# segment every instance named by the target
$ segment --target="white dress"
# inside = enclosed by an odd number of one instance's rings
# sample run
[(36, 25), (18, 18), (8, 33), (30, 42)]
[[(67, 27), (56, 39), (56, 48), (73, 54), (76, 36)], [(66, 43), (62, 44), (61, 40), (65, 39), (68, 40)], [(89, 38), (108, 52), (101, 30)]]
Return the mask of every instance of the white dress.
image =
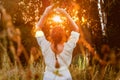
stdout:
[(50, 42), (46, 40), (46, 39), (43, 32), (42, 31), (38, 31), (37, 33), (36, 31), (36, 36), (39, 46), (41, 47), (42, 53), (43, 54), (46, 66), (44, 74), (43, 80), (72, 80), (72, 78), (68, 68), (71, 63), (73, 50), (75, 48), (76, 44), (77, 40), (78, 42), (79, 37), (79, 33), (74, 31), (72, 31), (69, 39), (64, 45), (64, 48), (62, 52), (58, 55), (57, 56), (58, 61), (60, 65), (60, 68), (58, 69), (55, 68), (55, 65), (56, 61), (54, 52), (52, 51), (50, 46)]

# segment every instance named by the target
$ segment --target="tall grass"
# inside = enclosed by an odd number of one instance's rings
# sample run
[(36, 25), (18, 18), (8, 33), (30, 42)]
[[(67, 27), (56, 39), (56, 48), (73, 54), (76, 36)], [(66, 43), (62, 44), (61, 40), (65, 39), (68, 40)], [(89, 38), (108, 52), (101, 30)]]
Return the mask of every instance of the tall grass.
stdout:
[[(116, 71), (113, 67), (109, 65), (104, 67), (105, 68), (101, 68), (99, 65), (95, 65), (90, 67), (91, 66), (84, 68), (86, 69), (80, 69), (78, 65), (75, 65), (71, 64), (70, 69), (69, 67), (73, 80), (119, 80), (120, 78), (120, 71)], [(4, 68), (0, 70), (0, 80), (42, 80), (43, 78), (44, 68), (44, 64), (42, 60), (41, 62), (37, 62), (37, 63), (32, 65), (29, 67), (27, 66), (26, 68), (22, 69), (22, 70), (17, 67), (17, 65), (15, 66), (13, 66), (8, 69), (4, 69)]]

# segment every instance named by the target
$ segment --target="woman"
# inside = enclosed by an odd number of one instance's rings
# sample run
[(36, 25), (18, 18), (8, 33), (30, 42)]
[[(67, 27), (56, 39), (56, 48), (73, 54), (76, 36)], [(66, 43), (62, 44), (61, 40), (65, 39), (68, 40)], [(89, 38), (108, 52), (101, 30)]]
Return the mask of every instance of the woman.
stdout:
[(65, 34), (64, 30), (60, 27), (58, 26), (53, 28), (50, 34), (51, 40), (52, 41), (47, 41), (47, 39), (46, 39), (42, 30), (43, 27), (47, 17), (48, 17), (48, 15), (52, 10), (53, 12), (53, 6), (48, 6), (50, 7), (47, 7), (41, 18), (36, 26), (37, 32), (36, 31), (36, 36), (39, 46), (41, 47), (42, 53), (43, 54), (46, 66), (44, 74), (43, 80), (72, 80), (72, 78), (68, 68), (70, 66), (71, 62), (73, 49), (74, 49), (79, 38), (79, 29), (78, 27), (72, 19), (64, 9), (58, 8), (54, 9), (54, 11), (57, 11), (62, 14), (66, 16), (67, 20), (68, 19), (72, 26), (71, 28), (72, 30), (71, 34), (67, 42), (64, 41), (65, 35)]

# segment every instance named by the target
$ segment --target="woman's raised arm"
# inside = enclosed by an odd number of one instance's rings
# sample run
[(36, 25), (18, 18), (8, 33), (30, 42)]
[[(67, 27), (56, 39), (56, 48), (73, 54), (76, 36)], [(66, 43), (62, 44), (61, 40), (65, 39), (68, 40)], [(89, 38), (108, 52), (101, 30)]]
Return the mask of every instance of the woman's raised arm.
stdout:
[(36, 30), (41, 30), (44, 24), (49, 13), (52, 11), (53, 5), (49, 6), (48, 6), (45, 10), (42, 16), (36, 25)]

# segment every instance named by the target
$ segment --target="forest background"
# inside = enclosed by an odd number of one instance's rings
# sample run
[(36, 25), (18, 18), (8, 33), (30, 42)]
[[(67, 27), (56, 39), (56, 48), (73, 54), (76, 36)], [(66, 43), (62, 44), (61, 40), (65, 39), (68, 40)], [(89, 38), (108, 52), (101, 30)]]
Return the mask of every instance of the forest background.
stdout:
[[(28, 79), (42, 79), (42, 75), (44, 71), (44, 61), (43, 61), (40, 49), (34, 36), (35, 32), (34, 27), (35, 29), (35, 24), (40, 18), (42, 14), (47, 6), (53, 3), (57, 3), (57, 6), (68, 9), (67, 10), (71, 16), (75, 17), (76, 23), (79, 25), (82, 38), (81, 38), (74, 51), (73, 61), (71, 66), (70, 69), (72, 73), (73, 77), (74, 80), (80, 80), (78, 79), (85, 80), (104, 80), (102, 79), (109, 80), (119, 80), (120, 78), (120, 27), (120, 20), (119, 22), (120, 16), (120, 0), (68, 0), (15, 0), (0, 0), (0, 65), (1, 63), (0, 70), (0, 79), (3, 80), (9, 79), (13, 80), (22, 79), (24, 77)], [(47, 27), (48, 28), (44, 30), (47, 35), (45, 36), (48, 36), (49, 28)], [(100, 9), (101, 9), (102, 14), (105, 13), (105, 16), (99, 14)], [(100, 1), (101, 8), (99, 8), (98, 10), (99, 1)], [(100, 21), (102, 16), (103, 21), (103, 22)], [(9, 75), (7, 75), (11, 73), (14, 72), (14, 74)], [(66, 28), (68, 31), (69, 32), (69, 28)], [(50, 25), (47, 22), (46, 25)], [(104, 26), (103, 28), (102, 26), (102, 22)], [(15, 78), (14, 75), (18, 75)], [(79, 70), (79, 72), (75, 72)], [(84, 72), (84, 74), (81, 73)], [(74, 13), (77, 12), (76, 14)], [(100, 61), (102, 60), (103, 62)], [(21, 73), (18, 72), (20, 71)], [(3, 77), (6, 76), (8, 77)]]

